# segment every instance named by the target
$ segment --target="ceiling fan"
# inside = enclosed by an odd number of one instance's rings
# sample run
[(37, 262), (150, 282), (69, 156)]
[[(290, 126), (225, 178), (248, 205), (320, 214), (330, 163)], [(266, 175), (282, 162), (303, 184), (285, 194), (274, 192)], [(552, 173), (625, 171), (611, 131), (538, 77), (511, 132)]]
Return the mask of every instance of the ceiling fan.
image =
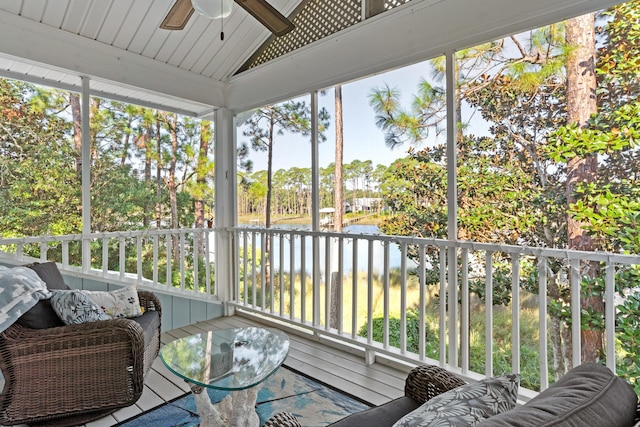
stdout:
[[(185, 26), (196, 9), (201, 13), (211, 18), (227, 17), (231, 10), (231, 4), (230, 0), (188, 0), (176, 0), (174, 4), (161, 24), (159, 28), (170, 30), (182, 30)], [(293, 29), (294, 25), (284, 16), (265, 0), (233, 0), (239, 5), (277, 36), (284, 35)], [(213, 16), (205, 11), (212, 10), (211, 7), (215, 7), (217, 12), (219, 10), (222, 12)]]

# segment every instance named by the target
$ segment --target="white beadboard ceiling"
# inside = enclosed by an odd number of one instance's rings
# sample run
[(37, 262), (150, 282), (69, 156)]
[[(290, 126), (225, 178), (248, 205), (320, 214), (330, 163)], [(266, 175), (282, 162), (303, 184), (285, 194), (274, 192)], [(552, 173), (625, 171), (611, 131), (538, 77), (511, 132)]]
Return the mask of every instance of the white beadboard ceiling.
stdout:
[[(173, 4), (173, 0), (0, 0), (0, 75), (79, 91), (82, 76), (89, 77), (92, 94), (202, 117), (210, 114), (217, 107), (227, 107), (236, 112), (429, 58), (449, 51), (607, 7), (620, 2), (614, 0), (413, 0), (405, 4), (282, 57), (235, 76), (236, 71), (270, 36), (269, 32), (237, 5), (224, 23), (225, 41), (220, 40), (220, 22), (194, 14), (183, 31), (159, 30), (159, 25)], [(271, 4), (288, 17), (302, 0), (270, 0)]]

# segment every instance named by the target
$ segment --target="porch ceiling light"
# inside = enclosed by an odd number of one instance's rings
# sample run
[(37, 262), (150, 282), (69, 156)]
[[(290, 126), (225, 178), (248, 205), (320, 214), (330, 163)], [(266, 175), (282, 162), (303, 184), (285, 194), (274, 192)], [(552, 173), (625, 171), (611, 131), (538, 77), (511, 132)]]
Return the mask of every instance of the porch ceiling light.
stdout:
[(227, 18), (231, 13), (233, 4), (233, 0), (191, 0), (192, 5), (195, 10), (200, 14), (210, 19), (216, 19)]

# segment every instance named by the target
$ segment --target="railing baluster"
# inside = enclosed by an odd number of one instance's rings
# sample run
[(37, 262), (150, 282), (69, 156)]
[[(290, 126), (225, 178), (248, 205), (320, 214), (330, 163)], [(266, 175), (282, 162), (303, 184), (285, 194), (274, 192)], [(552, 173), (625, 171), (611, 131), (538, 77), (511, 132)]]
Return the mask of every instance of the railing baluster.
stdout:
[(138, 235), (136, 239), (136, 246), (137, 264), (136, 262), (137, 277), (138, 281), (142, 281), (142, 249), (143, 245), (142, 236)]
[(313, 248), (313, 279), (312, 283), (313, 301), (313, 319), (312, 323), (314, 327), (320, 327), (321, 315), (320, 311), (321, 301), (320, 302), (321, 294), (320, 290), (321, 286), (320, 279), (321, 275), (320, 262), (320, 238), (314, 234), (312, 242)]
[(605, 268), (605, 334), (606, 356), (606, 364), (613, 373), (616, 373), (615, 342), (615, 313), (616, 309), (614, 301), (615, 301), (615, 277), (616, 269), (614, 265), (608, 263)]
[(284, 266), (283, 262), (284, 258), (284, 233), (279, 233), (279, 280), (280, 290), (279, 301), (280, 309), (279, 311), (280, 317), (284, 317), (285, 305), (285, 297), (284, 274)]
[(520, 372), (520, 292), (520, 258), (518, 254), (512, 254), (512, 344), (512, 372)]
[(184, 233), (180, 233), (179, 240), (179, 246), (180, 246), (179, 250), (180, 272), (180, 288), (185, 291), (185, 284), (186, 286), (185, 279), (185, 240)]
[(40, 262), (45, 262), (47, 261), (48, 249), (48, 243), (43, 241), (43, 242), (40, 243)]
[(374, 241), (369, 239), (368, 244), (368, 260), (367, 291), (368, 295), (367, 296), (367, 343), (372, 345), (373, 339), (373, 302), (374, 298), (373, 277), (373, 272), (374, 258), (373, 254), (374, 248)]
[(325, 328), (328, 332), (330, 329), (331, 303), (331, 284), (332, 268), (331, 261), (332, 239), (328, 234), (325, 240)]
[(306, 323), (306, 245), (305, 234), (300, 235), (300, 246), (301, 250), (300, 259), (300, 266), (301, 286), (300, 296), (301, 294), (300, 303), (300, 320), (302, 324)]
[(16, 259), (19, 261), (23, 261), (24, 259), (24, 244), (22, 243), (17, 243), (16, 248)]
[(343, 290), (344, 286), (344, 240), (341, 236), (338, 240), (338, 278), (337, 276), (338, 285), (337, 292), (338, 298), (337, 311), (338, 309), (337, 322), (337, 330), (340, 335), (344, 332), (343, 328), (344, 306), (344, 294)]
[[(266, 299), (266, 290), (267, 278), (265, 268), (265, 263), (267, 259), (266, 255), (265, 238), (265, 234), (264, 232), (260, 234), (260, 244), (261, 262), (260, 275), (261, 303), (260, 305), (263, 310), (265, 309)], [(273, 294), (273, 281), (271, 277), (269, 282), (271, 285), (270, 296), (274, 295)], [(271, 298), (270, 303), (271, 312), (273, 313), (273, 298)]]
[(203, 237), (202, 231), (200, 231), (197, 229), (193, 231), (192, 242), (193, 269), (194, 293), (200, 293), (199, 286), (199, 254), (202, 248), (201, 244)]
[(165, 232), (166, 254), (166, 285), (173, 286), (172, 271), (172, 240), (173, 238), (171, 232)]
[[(247, 269), (249, 266), (249, 260), (246, 259), (249, 255), (249, 248), (247, 248), (248, 240), (247, 234), (246, 232), (242, 234), (242, 243), (244, 251), (242, 264), (244, 271), (243, 299), (242, 301), (243, 305), (248, 305), (249, 301), (248, 299), (249, 291), (248, 289), (249, 285), (249, 272)], [(251, 271), (251, 304), (254, 308), (256, 304), (256, 234), (251, 232), (251, 245), (252, 243), (251, 254), (252, 259), (251, 262), (252, 266)], [(238, 295), (235, 299), (240, 299)], [(240, 292), (239, 288), (236, 292)]]
[(469, 370), (470, 333), (470, 314), (469, 279), (468, 275), (469, 267), (469, 252), (467, 248), (463, 248), (461, 252), (461, 291), (460, 336), (460, 366), (463, 373), (466, 374)]
[(125, 238), (124, 236), (120, 236), (119, 241), (119, 276), (121, 280), (125, 278), (126, 258)]
[(440, 331), (440, 365), (443, 366), (447, 363), (447, 331), (446, 327), (447, 307), (446, 308), (447, 284), (446, 282), (447, 278), (446, 274), (447, 262), (447, 249), (443, 247), (440, 250), (440, 255), (439, 259), (440, 263), (440, 291), (439, 295), (440, 315), (439, 323)]
[(159, 247), (159, 238), (158, 234), (154, 234), (153, 237), (153, 273), (152, 280), (154, 285), (158, 284), (159, 273), (158, 270)]
[(358, 331), (358, 263), (358, 239), (354, 238), (352, 242), (352, 307), (351, 305), (352, 319), (351, 327), (352, 333), (352, 338), (356, 339)]
[[(204, 248), (205, 254), (204, 252), (203, 257), (205, 264), (205, 291), (207, 295), (211, 295), (211, 283), (210, 260), (210, 243), (211, 229), (207, 229), (203, 232), (204, 244)], [(233, 252), (237, 254), (237, 248)], [(234, 242), (236, 241), (234, 238)]]
[(489, 377), (493, 377), (493, 264), (492, 260), (493, 256), (493, 252), (487, 251), (485, 255), (485, 376)]
[(407, 307), (406, 295), (407, 291), (406, 280), (406, 269), (407, 247), (407, 243), (403, 242), (400, 245), (401, 260), (400, 269), (400, 310), (400, 353), (405, 354), (407, 350), (407, 341), (406, 337), (407, 333), (407, 317), (406, 313)]
[(569, 265), (570, 265), (571, 307), (572, 322), (571, 324), (573, 353), (572, 351), (573, 366), (578, 366), (581, 362), (581, 289), (580, 259), (571, 259)]
[(447, 294), (448, 298), (446, 299), (448, 307), (448, 338), (449, 342), (448, 355), (448, 363), (452, 366), (458, 367), (458, 332), (459, 328), (458, 311), (458, 294), (457, 279), (458, 275), (457, 260), (457, 248), (453, 246), (448, 247), (447, 263)]
[(389, 312), (390, 314), (389, 305), (390, 272), (389, 259), (389, 241), (385, 241), (383, 248), (383, 272), (384, 276), (383, 285), (383, 315), (384, 319), (383, 330), (383, 348), (388, 349), (390, 344), (389, 341)]
[(423, 363), (426, 357), (426, 333), (425, 329), (426, 315), (426, 273), (425, 246), (421, 244), (418, 246), (419, 250), (419, 267), (418, 275), (419, 297), (418, 305), (419, 311), (419, 360)]
[(549, 387), (548, 368), (548, 359), (544, 356), (548, 354), (547, 338), (548, 340), (547, 329), (547, 274), (548, 267), (547, 258), (540, 256), (538, 264), (538, 274), (539, 280), (538, 284), (539, 288), (539, 337), (540, 371), (540, 385), (541, 391), (545, 390)]
[(294, 319), (295, 309), (295, 293), (294, 289), (295, 283), (295, 252), (294, 248), (295, 240), (295, 236), (292, 231), (289, 235), (289, 258), (290, 268), (289, 274), (290, 278), (289, 283), (289, 317), (292, 321)]
[[(270, 305), (272, 315), (275, 311), (275, 274), (273, 266), (274, 260), (274, 252), (273, 248), (274, 247), (270, 246), (267, 256), (269, 260), (270, 270), (269, 269), (270, 297)], [(271, 233), (266, 235), (270, 245), (272, 245), (274, 238), (275, 234)]]
[[(105, 277), (107, 276), (109, 270), (108, 265), (109, 255), (108, 246), (109, 240), (106, 236), (101, 239), (102, 243), (102, 276)], [(63, 242), (63, 246), (64, 248), (64, 244)], [(67, 247), (68, 249), (68, 244)], [(63, 257), (64, 259), (64, 254)], [(64, 260), (63, 263), (64, 265)]]
[(69, 242), (65, 240), (65, 241), (62, 242), (62, 264), (63, 268), (68, 268), (69, 266)]

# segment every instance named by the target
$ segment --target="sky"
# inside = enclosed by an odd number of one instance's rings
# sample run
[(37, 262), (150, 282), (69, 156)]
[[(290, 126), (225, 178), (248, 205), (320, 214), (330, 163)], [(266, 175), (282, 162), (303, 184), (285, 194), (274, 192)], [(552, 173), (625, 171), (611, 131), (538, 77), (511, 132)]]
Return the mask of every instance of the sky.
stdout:
[[(403, 105), (408, 106), (421, 78), (428, 78), (431, 74), (428, 61), (356, 81), (344, 84), (342, 88), (344, 141), (344, 164), (350, 163), (354, 160), (371, 160), (374, 167), (379, 164), (387, 166), (394, 160), (406, 156), (408, 145), (391, 150), (385, 145), (383, 132), (376, 127), (374, 111), (368, 102), (368, 95), (374, 87), (382, 87), (386, 84), (400, 91)], [(297, 135), (285, 134), (276, 137), (273, 156), (274, 162), (274, 171), (295, 167), (311, 167), (311, 151), (309, 138), (304, 138)], [(335, 161), (334, 91), (331, 87), (325, 94), (319, 96), (319, 108), (325, 107), (331, 115), (331, 124), (326, 133), (327, 140), (319, 144), (319, 166), (324, 167)], [(267, 169), (267, 155), (263, 152), (256, 152), (251, 150), (250, 157), (254, 164), (253, 172)], [(249, 142), (249, 138), (243, 136), (239, 131), (238, 142)], [(308, 103), (310, 97), (306, 97)]]

